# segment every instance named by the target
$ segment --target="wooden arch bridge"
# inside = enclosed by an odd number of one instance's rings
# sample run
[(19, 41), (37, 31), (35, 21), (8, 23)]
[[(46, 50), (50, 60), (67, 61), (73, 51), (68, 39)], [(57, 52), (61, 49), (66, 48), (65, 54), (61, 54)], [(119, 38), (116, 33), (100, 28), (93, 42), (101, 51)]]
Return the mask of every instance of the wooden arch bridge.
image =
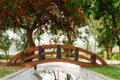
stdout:
[[(102, 63), (100, 64), (107, 66), (108, 64), (100, 57), (92, 52), (88, 51), (84, 49), (72, 46), (60, 45), (45, 45), (41, 46), (37, 46), (23, 51), (17, 54), (9, 61), (9, 65), (19, 64), (23, 64), (28, 66), (32, 66), (31, 67), (36, 65), (39, 64), (50, 62), (65, 62), (75, 64), (83, 67), (86, 66), (96, 66), (100, 65), (98, 63), (98, 61)], [(30, 60), (33, 59), (32, 61), (28, 62), (26, 61)], [(35, 53), (31, 55), (30, 55), (31, 53)]]

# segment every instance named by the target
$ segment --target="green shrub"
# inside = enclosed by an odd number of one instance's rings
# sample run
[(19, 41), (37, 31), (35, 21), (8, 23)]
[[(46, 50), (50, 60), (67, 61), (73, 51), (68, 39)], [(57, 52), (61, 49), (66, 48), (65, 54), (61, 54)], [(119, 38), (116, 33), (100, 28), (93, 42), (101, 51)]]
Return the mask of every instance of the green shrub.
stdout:
[(0, 57), (0, 59), (4, 59), (4, 55), (1, 54)]
[[(117, 52), (110, 52), (108, 58), (110, 60), (120, 60), (120, 54)], [(100, 52), (96, 54), (103, 58), (104, 57), (104, 53), (103, 52)]]
[(8, 56), (1, 54), (0, 55), (0, 59), (8, 59), (6, 58), (11, 59), (12, 56), (10, 55), (6, 55)]
[(110, 54), (109, 52), (109, 59), (112, 60), (120, 60), (120, 56), (119, 53), (115, 52), (111, 52)]

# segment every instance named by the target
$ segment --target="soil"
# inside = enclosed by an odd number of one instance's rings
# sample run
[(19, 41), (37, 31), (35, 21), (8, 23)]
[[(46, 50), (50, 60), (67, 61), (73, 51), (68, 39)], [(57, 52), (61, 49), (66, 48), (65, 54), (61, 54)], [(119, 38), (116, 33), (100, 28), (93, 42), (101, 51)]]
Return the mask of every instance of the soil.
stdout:
[(0, 62), (0, 69), (4, 69), (17, 70), (25, 68), (22, 66), (7, 66), (7, 63), (5, 62)]

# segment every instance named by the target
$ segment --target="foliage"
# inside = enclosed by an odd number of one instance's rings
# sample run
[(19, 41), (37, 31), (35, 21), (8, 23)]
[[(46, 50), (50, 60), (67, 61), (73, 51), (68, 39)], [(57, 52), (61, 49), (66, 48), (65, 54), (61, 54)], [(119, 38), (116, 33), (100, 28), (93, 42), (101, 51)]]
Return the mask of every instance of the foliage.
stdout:
[[(14, 40), (16, 44), (17, 51), (21, 51), (27, 48), (27, 44), (26, 35), (26, 31), (22, 29), (18, 28), (14, 29), (13, 30), (16, 35), (17, 36)], [(17, 39), (17, 37), (18, 37), (18, 38)]]
[(120, 57), (119, 53), (115, 52), (111, 52), (108, 57), (110, 60), (120, 60)]
[(98, 67), (86, 67), (86, 68), (94, 71), (100, 73), (104, 75), (115, 79), (116, 80), (120, 80), (120, 69), (117, 68), (113, 66), (102, 66)]
[[(99, 35), (97, 37), (98, 43), (99, 41), (99, 46), (104, 47), (112, 47), (115, 45), (119, 45), (120, 47), (120, 40), (119, 36), (120, 30), (120, 20), (119, 16), (120, 12), (120, 5), (119, 7), (120, 1), (118, 0), (12, 0), (1, 0), (0, 3), (0, 31), (6, 29), (11, 28), (11, 27), (15, 29), (17, 33), (17, 30), (14, 28), (21, 28), (25, 30), (26, 30), (26, 35), (27, 39), (26, 43), (30, 44), (26, 46), (30, 47), (34, 47), (35, 45), (33, 39), (33, 32), (38, 33), (40, 35), (45, 32), (43, 31), (48, 31), (53, 35), (57, 35), (59, 31), (60, 31), (64, 32), (62, 34), (66, 36), (68, 40), (62, 42), (68, 45), (72, 45), (75, 40), (78, 36), (76, 36), (77, 34), (77, 28), (82, 27), (87, 24), (90, 25), (93, 23), (86, 23), (86, 18), (89, 19), (92, 15), (92, 19), (98, 20), (102, 19), (103, 20), (99, 21), (100, 25), (99, 26), (95, 26), (100, 35), (95, 33), (95, 35)], [(86, 40), (87, 41), (88, 41), (87, 37)], [(102, 29), (101, 27), (102, 25)]]
[[(119, 53), (115, 52), (110, 52), (108, 56), (108, 59), (111, 60), (120, 60), (120, 56)], [(103, 51), (100, 52), (96, 54), (103, 58), (104, 56), (103, 55)]]
[[(89, 20), (90, 18), (90, 25), (94, 26), (94, 30), (92, 27), (93, 31), (92, 30), (93, 34), (95, 34), (96, 41), (100, 44), (99, 45), (98, 47), (100, 47), (106, 51), (106, 55), (109, 55), (112, 49), (115, 45), (118, 45), (119, 47), (119, 51), (120, 49), (120, 39), (119, 35), (120, 31), (120, 26), (119, 28), (120, 24), (119, 25), (120, 21), (120, 17), (119, 19), (120, 15), (119, 16), (120, 12), (120, 1), (118, 0), (89, 0), (90, 3), (88, 4), (89, 8), (88, 6), (89, 9), (87, 13), (85, 13), (87, 16)], [(106, 57), (108, 56), (104, 57), (104, 58), (108, 58)], [(84, 11), (86, 11), (85, 9)], [(90, 4), (92, 5), (89, 5)], [(98, 21), (95, 21), (96, 20)]]
[(115, 33), (112, 31), (114, 30), (110, 28), (112, 27), (107, 26), (103, 28), (98, 28), (97, 31), (99, 31), (100, 34), (98, 34), (97, 39), (96, 39), (99, 44), (98, 46), (104, 48), (102, 49), (106, 48), (110, 48), (114, 47), (116, 42), (116, 38), (113, 33)]
[[(74, 22), (74, 24), (81, 25), (80, 23), (84, 21), (84, 16), (82, 12), (81, 8), (79, 4), (79, 0), (74, 1), (74, 0), (67, 1), (61, 0), (62, 1), (50, 0), (23, 0), (17, 1), (19, 0), (13, 0), (15, 1), (8, 0), (6, 4), (6, 0), (2, 1), (1, 2), (1, 7), (2, 5), (1, 12), (1, 18), (4, 18), (2, 19), (1, 20), (1, 25), (4, 26), (2, 23), (3, 23), (8, 27), (11, 23), (11, 26), (16, 26), (20, 27), (24, 29), (31, 28), (31, 27), (34, 28), (35, 29), (39, 27), (37, 26), (45, 25), (45, 23), (50, 23), (50, 26), (51, 24), (54, 26), (51, 26), (54, 31), (55, 28), (56, 26), (58, 30), (59, 29), (65, 29), (65, 24), (66, 26), (66, 30), (68, 30), (72, 29), (70, 25), (70, 22)], [(6, 24), (3, 20), (8, 21)], [(32, 27), (32, 22), (34, 26)], [(52, 23), (49, 21), (53, 21)], [(5, 14), (2, 14), (3, 13)]]
[(12, 43), (12, 42), (11, 38), (10, 40), (7, 34), (6, 35), (4, 34), (3, 36), (3, 32), (1, 35), (0, 33), (0, 51), (1, 49), (4, 53), (6, 57), (6, 58), (8, 62), (8, 52), (9, 48)]
[(0, 36), (0, 49), (4, 50), (2, 51), (6, 50), (4, 51), (8, 50), (11, 44), (11, 40), (9, 39), (8, 35), (3, 35), (5, 36), (1, 35)]
[[(107, 37), (100, 37), (103, 38), (105, 42), (105, 38), (108, 46), (108, 43), (110, 47), (111, 43), (113, 46), (114, 44), (115, 43), (120, 46), (120, 40), (119, 35), (120, 29), (119, 25), (120, 27), (119, 21), (120, 23), (120, 17), (119, 19), (120, 15), (119, 17), (120, 12), (120, 8), (119, 4), (120, 6), (120, 1), (118, 0), (96, 0), (93, 2), (93, 6), (90, 7), (93, 9), (92, 12), (92, 16), (94, 16), (94, 19), (99, 20), (102, 18), (101, 22), (100, 23), (100, 27), (101, 25), (104, 29), (103, 32), (104, 30), (104, 36), (105, 36)], [(112, 39), (111, 41), (107, 39)], [(102, 36), (103, 36), (103, 34), (101, 34)], [(106, 45), (107, 44), (103, 45), (106, 46)], [(117, 44), (116, 42), (117, 40)]]
[[(75, 33), (74, 29), (78, 28), (76, 27), (80, 27), (84, 25), (85, 25), (85, 21), (84, 14), (81, 7), (80, 3), (82, 3), (78, 0), (13, 0), (15, 1), (7, 0), (2, 0), (0, 3), (1, 8), (0, 11), (0, 27), (1, 29), (11, 27), (15, 28), (16, 27), (21, 28), (26, 30), (27, 39), (27, 43), (28, 41), (30, 47), (36, 46), (35, 45), (32, 38), (32, 34), (35, 29), (43, 29), (43, 26), (45, 29), (49, 29), (53, 34), (57, 33), (57, 30), (60, 30), (66, 33), (67, 33), (68, 38), (71, 35), (75, 35)], [(51, 26), (48, 26), (49, 25)]]
[(7, 59), (5, 58), (10, 59), (11, 59), (12, 56), (8, 55), (6, 56), (1, 54), (0, 57), (0, 59)]

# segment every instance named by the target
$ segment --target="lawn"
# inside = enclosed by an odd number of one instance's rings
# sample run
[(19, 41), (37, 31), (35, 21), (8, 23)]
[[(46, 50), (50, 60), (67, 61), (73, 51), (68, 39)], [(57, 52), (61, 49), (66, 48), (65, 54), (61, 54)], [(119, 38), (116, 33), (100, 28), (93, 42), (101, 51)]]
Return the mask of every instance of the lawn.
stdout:
[(104, 75), (112, 78), (118, 80), (120, 80), (120, 69), (116, 67), (112, 66), (102, 66), (98, 67), (86, 67), (86, 68), (94, 71), (100, 73)]
[(0, 61), (0, 78), (12, 73), (13, 73), (19, 70), (23, 69), (23, 67), (17, 66), (6, 66), (6, 63), (1, 63)]
[(3, 68), (5, 69), (0, 69), (0, 78), (7, 75), (12, 73), (16, 71), (17, 70), (11, 70), (7, 69)]

